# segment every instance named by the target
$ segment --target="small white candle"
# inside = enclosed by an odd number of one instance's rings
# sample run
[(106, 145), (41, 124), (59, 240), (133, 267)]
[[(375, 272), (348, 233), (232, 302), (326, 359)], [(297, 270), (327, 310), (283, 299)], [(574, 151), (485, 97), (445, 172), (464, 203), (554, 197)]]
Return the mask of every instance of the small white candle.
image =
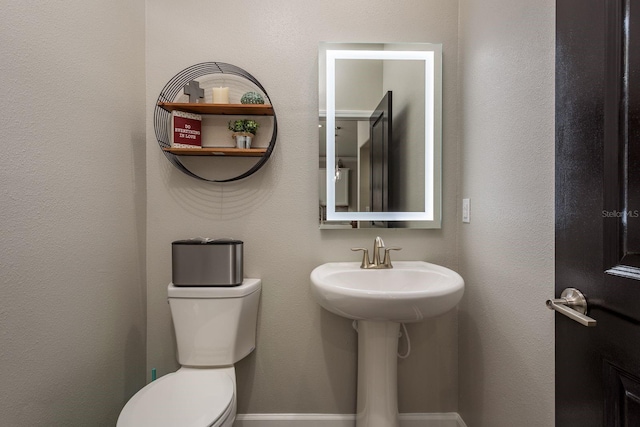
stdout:
[(227, 87), (219, 87), (217, 88), (215, 87), (211, 90), (213, 90), (212, 95), (213, 93), (213, 99), (212, 103), (217, 104), (228, 104), (229, 102), (229, 88)]

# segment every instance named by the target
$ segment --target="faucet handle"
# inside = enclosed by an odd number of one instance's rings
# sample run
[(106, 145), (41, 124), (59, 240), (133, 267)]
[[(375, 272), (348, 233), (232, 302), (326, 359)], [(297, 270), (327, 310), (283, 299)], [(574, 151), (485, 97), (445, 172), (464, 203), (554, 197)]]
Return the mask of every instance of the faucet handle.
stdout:
[(400, 247), (387, 247), (389, 248), (385, 248), (384, 258), (383, 263), (382, 263), (385, 268), (393, 268), (393, 266), (391, 263), (390, 255), (390, 251), (394, 250), (398, 251), (403, 249)]
[(351, 248), (352, 251), (363, 251), (363, 257), (360, 268), (366, 269), (369, 268), (370, 263), (369, 258), (368, 249), (364, 248)]

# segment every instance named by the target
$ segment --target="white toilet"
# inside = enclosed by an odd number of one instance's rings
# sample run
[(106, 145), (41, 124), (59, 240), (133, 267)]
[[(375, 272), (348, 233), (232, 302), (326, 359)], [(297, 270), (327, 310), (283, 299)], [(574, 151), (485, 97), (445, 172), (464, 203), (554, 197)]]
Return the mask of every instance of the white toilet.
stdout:
[(260, 279), (245, 279), (241, 285), (233, 287), (177, 287), (170, 283), (168, 289), (168, 297), (177, 339), (179, 361), (181, 368), (150, 383), (133, 396), (124, 407), (118, 419), (117, 427), (231, 427), (236, 417), (236, 381), (234, 363), (248, 355), (255, 347), (257, 316), (261, 285)]

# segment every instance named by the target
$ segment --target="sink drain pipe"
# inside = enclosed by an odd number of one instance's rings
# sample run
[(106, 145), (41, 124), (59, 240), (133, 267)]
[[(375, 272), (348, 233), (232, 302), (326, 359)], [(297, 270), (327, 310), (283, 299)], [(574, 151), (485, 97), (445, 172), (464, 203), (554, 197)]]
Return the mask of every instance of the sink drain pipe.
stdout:
[[(400, 325), (402, 326), (407, 343), (407, 349), (406, 354), (402, 355), (398, 352), (398, 357), (402, 359), (406, 359), (410, 354), (411, 350), (411, 344), (409, 335), (405, 324), (403, 323)], [(402, 335), (400, 332), (400, 335), (399, 339)]]

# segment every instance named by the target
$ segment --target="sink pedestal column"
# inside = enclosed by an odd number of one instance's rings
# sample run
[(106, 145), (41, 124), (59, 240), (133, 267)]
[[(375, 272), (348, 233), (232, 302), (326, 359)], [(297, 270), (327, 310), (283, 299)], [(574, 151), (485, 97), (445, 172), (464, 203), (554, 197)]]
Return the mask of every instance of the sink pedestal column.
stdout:
[(397, 361), (398, 339), (400, 324), (395, 322), (381, 321), (366, 321), (358, 320), (357, 324), (358, 332), (358, 371), (356, 427), (399, 427), (397, 397)]

